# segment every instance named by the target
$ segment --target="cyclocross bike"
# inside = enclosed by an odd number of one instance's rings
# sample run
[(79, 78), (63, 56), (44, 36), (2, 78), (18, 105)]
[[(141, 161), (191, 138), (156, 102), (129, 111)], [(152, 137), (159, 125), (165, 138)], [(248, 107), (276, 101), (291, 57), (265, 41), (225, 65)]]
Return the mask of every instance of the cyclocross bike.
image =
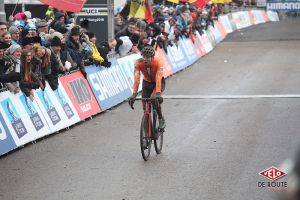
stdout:
[(151, 102), (153, 101), (157, 101), (157, 99), (149, 98), (139, 98), (139, 100), (145, 101), (146, 107), (142, 118), (140, 130), (140, 144), (142, 156), (145, 161), (149, 160), (150, 155), (152, 140), (154, 141), (154, 145), (156, 153), (160, 154), (162, 149), (163, 143), (163, 137), (164, 129), (160, 129), (158, 126), (158, 118), (156, 110), (153, 107)]

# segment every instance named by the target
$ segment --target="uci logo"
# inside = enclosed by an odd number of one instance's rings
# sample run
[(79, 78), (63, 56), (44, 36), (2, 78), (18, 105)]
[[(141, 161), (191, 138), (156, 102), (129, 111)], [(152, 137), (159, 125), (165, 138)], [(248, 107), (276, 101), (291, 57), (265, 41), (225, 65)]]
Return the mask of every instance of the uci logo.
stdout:
[(4, 140), (8, 137), (7, 136), (5, 132), (4, 129), (0, 123), (0, 140)]

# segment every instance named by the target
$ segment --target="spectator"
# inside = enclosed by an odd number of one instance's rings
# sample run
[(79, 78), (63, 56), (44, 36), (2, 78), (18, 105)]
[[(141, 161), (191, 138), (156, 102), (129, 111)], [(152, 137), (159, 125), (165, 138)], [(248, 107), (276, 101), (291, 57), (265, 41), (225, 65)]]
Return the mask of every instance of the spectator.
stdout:
[(53, 7), (49, 6), (45, 14), (47, 17), (54, 19), (55, 16), (54, 13)]
[(78, 26), (76, 26), (71, 29), (70, 36), (67, 38), (66, 43), (67, 46), (69, 50), (69, 52), (72, 58), (77, 64), (84, 76), (86, 77), (85, 67), (83, 63), (84, 54), (82, 45), (80, 42), (80, 27)]
[(127, 27), (126, 27), (117, 33), (115, 36), (117, 38), (124, 36), (128, 36), (129, 37), (134, 33), (137, 31), (136, 23), (134, 22), (130, 22)]
[(92, 33), (88, 33), (89, 39), (91, 43), (92, 51), (92, 58), (95, 62), (96, 65), (101, 65), (107, 68), (108, 68), (112, 65), (111, 64), (110, 62), (106, 62), (100, 54), (96, 46), (96, 38), (94, 34)]
[(33, 101), (34, 99), (34, 94), (32, 90), (33, 89), (35, 89), (40, 88), (38, 87), (42, 85), (42, 83), (32, 72), (33, 63), (32, 62), (32, 52), (28, 50), (23, 50), (21, 57), (21, 80), (25, 83), (33, 85), (30, 87), (23, 87), (21, 84), (20, 87), (21, 91), (28, 97)]
[[(13, 44), (8, 50), (9, 54), (8, 57), (11, 63), (10, 68), (7, 69), (6, 73), (8, 74), (13, 73), (11, 74), (20, 73), (20, 58), (22, 53), (22, 49), (20, 45), (17, 44)], [(15, 93), (15, 94), (19, 92), (20, 91), (19, 82), (12, 82), (10, 83), (6, 83), (6, 85), (10, 92)]]
[(7, 28), (8, 30), (7, 25), (5, 22), (4, 22), (0, 22), (0, 35), (5, 32), (7, 32)]
[(8, 69), (12, 67), (11, 64), (13, 63), (9, 62), (9, 61), (7, 57), (5, 57), (4, 52), (5, 46), (2, 44), (0, 44), (0, 82), (2, 83), (6, 83), (13, 82), (21, 80), (19, 79), (21, 78), (19, 73), (12, 73), (8, 74), (6, 73)]
[(63, 65), (60, 59), (60, 56), (59, 56), (61, 48), (61, 41), (56, 35), (51, 41), (51, 48), (50, 46), (51, 54), (50, 60), (51, 62), (51, 72), (47, 77), (47, 79), (52, 90), (56, 90), (57, 89), (59, 84), (58, 81), (58, 75), (61, 69), (61, 71), (62, 71), (66, 69)]
[(28, 30), (32, 37), (37, 36), (37, 29), (35, 24), (29, 23), (24, 27), (27, 31)]
[(32, 62), (32, 72), (36, 78), (42, 82), (43, 84), (39, 86), (42, 88), (46, 87), (45, 86), (45, 75), (48, 75), (49, 70), (50, 66), (50, 53), (48, 53), (46, 48), (42, 46), (38, 46), (34, 48)]
[(20, 32), (18, 28), (14, 26), (11, 26), (9, 29), (9, 33), (11, 34), (12, 44), (19, 44), (20, 36)]
[(108, 54), (113, 51), (116, 47), (118, 43), (117, 44), (117, 40), (113, 38), (114, 39), (110, 39), (109, 42), (105, 41), (101, 43), (101, 44), (97, 46), (97, 48), (105, 62), (109, 62), (108, 59)]
[(128, 54), (131, 50), (133, 46), (133, 44), (129, 37), (127, 36), (123, 36), (117, 39), (117, 41), (116, 51), (120, 56), (124, 56)]
[(19, 21), (17, 20), (13, 22), (12, 25), (17, 27), (18, 28), (20, 33), (21, 33), (25, 26), (25, 22), (23, 21)]
[(8, 49), (11, 45), (11, 37), (10, 33), (6, 31), (7, 32), (3, 32), (0, 36), (0, 44), (4, 45), (5, 49)]
[(22, 49), (25, 50), (29, 50), (29, 51), (33, 50), (34, 46), (34, 42), (32, 38), (33, 37), (26, 37), (22, 39)]
[(46, 20), (41, 20), (36, 23), (37, 30), (37, 34), (40, 36), (44, 34), (48, 34), (48, 24)]
[(120, 16), (122, 15), (117, 15), (119, 16), (115, 17), (115, 22), (114, 31), (115, 35), (124, 28), (124, 22), (122, 17)]

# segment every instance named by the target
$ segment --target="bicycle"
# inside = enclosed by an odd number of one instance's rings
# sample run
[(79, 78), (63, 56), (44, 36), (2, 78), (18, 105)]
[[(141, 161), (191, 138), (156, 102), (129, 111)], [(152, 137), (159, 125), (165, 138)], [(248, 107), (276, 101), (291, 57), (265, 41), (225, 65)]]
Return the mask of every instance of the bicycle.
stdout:
[(157, 99), (149, 98), (139, 98), (138, 100), (146, 101), (145, 102), (145, 110), (142, 118), (140, 130), (140, 143), (141, 153), (144, 160), (146, 161), (148, 160), (150, 156), (152, 140), (154, 141), (154, 145), (156, 153), (159, 154), (161, 153), (163, 144), (163, 134), (165, 130), (158, 127), (158, 117), (156, 111), (153, 107), (151, 102), (154, 100), (157, 101)]

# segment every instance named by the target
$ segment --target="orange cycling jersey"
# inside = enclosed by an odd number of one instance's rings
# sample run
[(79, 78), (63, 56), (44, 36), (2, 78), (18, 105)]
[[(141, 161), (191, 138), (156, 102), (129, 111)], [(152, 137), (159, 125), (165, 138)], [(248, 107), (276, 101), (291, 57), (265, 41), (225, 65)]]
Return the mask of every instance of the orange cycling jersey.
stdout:
[(149, 70), (143, 61), (143, 58), (139, 59), (135, 62), (134, 77), (133, 93), (137, 93), (140, 81), (140, 73), (141, 71), (144, 76), (144, 78), (143, 79), (148, 82), (155, 82), (156, 84), (156, 90), (155, 88), (156, 93), (161, 93), (161, 81), (163, 77), (163, 68), (158, 59), (159, 58), (154, 57), (150, 65), (150, 70)]

